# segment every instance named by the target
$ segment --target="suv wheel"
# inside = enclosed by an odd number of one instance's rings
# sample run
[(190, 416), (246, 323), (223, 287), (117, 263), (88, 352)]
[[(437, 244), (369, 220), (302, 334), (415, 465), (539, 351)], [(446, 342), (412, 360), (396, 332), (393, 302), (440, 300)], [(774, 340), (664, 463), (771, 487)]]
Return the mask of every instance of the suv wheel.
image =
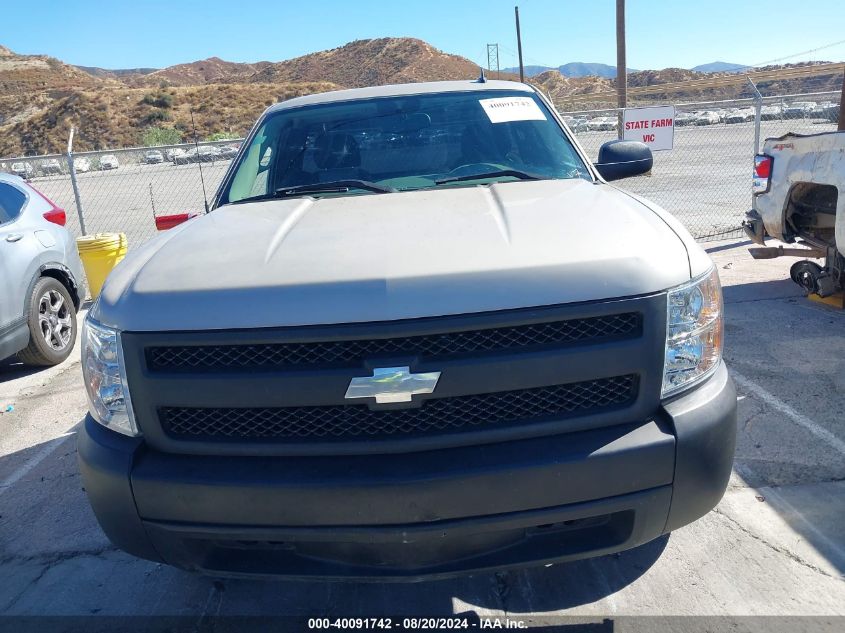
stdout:
[(27, 347), (18, 353), (18, 358), (26, 364), (42, 366), (55, 365), (65, 360), (73, 349), (77, 332), (76, 314), (74, 305), (67, 289), (58, 280), (45, 276), (37, 281), (30, 296), (28, 324), (30, 332), (30, 341)]

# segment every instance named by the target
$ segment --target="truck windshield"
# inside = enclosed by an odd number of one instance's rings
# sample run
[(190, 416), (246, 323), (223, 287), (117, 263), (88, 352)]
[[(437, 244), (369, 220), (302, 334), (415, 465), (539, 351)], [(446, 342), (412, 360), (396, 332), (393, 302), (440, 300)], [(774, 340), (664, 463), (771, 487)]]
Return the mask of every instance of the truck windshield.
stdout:
[(360, 195), (438, 187), (465, 186), (519, 180), (578, 178), (591, 179), (590, 173), (573, 146), (543, 102), (530, 92), (491, 90), (373, 98), (284, 109), (269, 115), (257, 130), (223, 188), (220, 204), (298, 195)]

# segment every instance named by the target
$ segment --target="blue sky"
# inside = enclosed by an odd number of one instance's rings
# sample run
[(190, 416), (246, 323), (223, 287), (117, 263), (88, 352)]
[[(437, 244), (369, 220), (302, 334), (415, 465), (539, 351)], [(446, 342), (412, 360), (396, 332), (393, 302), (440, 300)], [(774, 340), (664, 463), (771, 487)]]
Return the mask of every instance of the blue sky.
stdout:
[[(110, 68), (159, 67), (216, 56), (233, 61), (279, 60), (338, 46), (355, 39), (388, 36), (411, 36), (421, 38), (442, 49), (486, 64), (486, 43), (500, 43), (500, 66), (516, 66), (516, 45), (513, 24), (513, 0), (434, 0), (389, 2), (370, 0), (332, 0), (244, 2), (229, 0), (57, 0), (25, 1), (3, 0), (0, 15), (0, 43), (19, 53), (47, 54), (73, 64)], [(640, 69), (674, 66), (687, 67), (716, 60), (748, 64), (760, 63), (845, 40), (845, 0), (815, 0), (804, 5), (794, 0), (627, 0), (628, 66)], [(569, 61), (615, 63), (614, 0), (519, 0), (525, 63), (555, 66)], [(784, 61), (845, 60), (845, 42), (836, 46)]]

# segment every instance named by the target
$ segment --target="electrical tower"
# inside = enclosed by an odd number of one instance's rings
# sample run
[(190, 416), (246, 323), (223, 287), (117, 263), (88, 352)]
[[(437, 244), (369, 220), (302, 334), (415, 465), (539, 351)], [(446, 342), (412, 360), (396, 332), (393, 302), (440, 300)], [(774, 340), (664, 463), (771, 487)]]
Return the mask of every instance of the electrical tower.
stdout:
[(491, 73), (495, 68), (496, 74), (496, 78), (499, 79), (500, 75), (499, 61), (498, 44), (487, 44), (487, 54), (488, 74)]

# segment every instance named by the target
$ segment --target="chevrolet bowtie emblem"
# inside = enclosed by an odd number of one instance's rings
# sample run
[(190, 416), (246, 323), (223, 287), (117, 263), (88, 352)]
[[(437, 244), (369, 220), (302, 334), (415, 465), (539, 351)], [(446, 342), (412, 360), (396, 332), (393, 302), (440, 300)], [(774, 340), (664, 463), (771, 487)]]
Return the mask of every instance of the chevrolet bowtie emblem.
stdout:
[(374, 368), (372, 377), (356, 377), (351, 380), (345, 395), (345, 399), (366, 398), (374, 398), (377, 403), (411, 402), (413, 394), (428, 394), (433, 392), (442, 372), (431, 372), (414, 374), (410, 373), (409, 367)]

